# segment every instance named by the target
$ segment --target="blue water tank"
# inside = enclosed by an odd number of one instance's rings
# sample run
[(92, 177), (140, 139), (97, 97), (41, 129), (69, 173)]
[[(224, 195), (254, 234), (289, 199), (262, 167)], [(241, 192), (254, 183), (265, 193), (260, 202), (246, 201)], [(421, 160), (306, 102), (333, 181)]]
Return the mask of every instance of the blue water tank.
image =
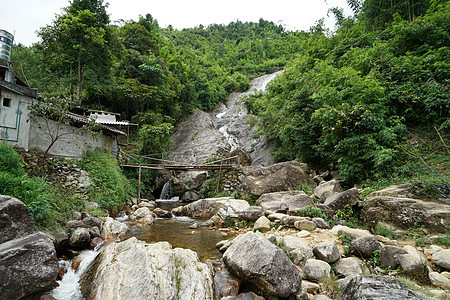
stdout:
[(11, 61), (11, 56), (14, 36), (5, 30), (0, 29), (0, 66), (5, 67), (9, 67), (9, 65)]

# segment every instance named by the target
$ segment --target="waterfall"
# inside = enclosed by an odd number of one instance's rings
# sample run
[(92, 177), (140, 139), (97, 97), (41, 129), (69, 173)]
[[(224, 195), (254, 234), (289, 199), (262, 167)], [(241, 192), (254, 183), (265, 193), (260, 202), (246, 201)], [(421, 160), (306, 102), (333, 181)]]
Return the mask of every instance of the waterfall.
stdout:
[(161, 192), (160, 199), (171, 199), (173, 196), (173, 182), (172, 180), (168, 180), (164, 185)]
[(79, 280), (86, 271), (93, 261), (97, 255), (102, 243), (93, 250), (85, 250), (80, 253), (79, 257), (81, 257), (82, 261), (77, 270), (72, 269), (72, 262), (71, 260), (67, 271), (63, 276), (62, 280), (58, 281), (59, 286), (53, 290), (52, 289), (51, 295), (57, 300), (83, 300), (79, 283)]

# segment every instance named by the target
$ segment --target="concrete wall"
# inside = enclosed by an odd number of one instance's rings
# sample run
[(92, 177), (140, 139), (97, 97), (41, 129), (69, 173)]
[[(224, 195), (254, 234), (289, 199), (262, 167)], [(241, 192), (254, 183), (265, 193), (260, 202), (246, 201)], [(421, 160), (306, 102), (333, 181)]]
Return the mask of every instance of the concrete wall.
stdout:
[(5, 141), (10, 144), (24, 149), (28, 149), (30, 123), (28, 121), (28, 105), (32, 103), (32, 98), (28, 96), (18, 94), (8, 89), (2, 88), (0, 86), (0, 142)]
[[(49, 154), (58, 155), (81, 156), (85, 152), (90, 149), (92, 150), (98, 147), (106, 150), (114, 156), (116, 156), (118, 152), (118, 146), (116, 137), (100, 133), (99, 135), (94, 136), (86, 130), (62, 124), (60, 126), (59, 133), (69, 133), (61, 137), (52, 147), (49, 152)], [(31, 122), (30, 127), (29, 145), (30, 150), (41, 151), (41, 152), (45, 151), (51, 142), (51, 140), (44, 118), (38, 117), (35, 122)], [(49, 119), (51, 132), (55, 132), (58, 123)]]

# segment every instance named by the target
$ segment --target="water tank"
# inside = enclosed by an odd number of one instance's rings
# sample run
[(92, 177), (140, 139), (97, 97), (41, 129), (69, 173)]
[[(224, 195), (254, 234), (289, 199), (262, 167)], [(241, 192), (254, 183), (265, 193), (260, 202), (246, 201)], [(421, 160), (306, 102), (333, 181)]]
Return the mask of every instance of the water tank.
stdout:
[(14, 36), (5, 30), (0, 29), (0, 67), (9, 67), (9, 65), (11, 61), (11, 55), (13, 44), (13, 42)]

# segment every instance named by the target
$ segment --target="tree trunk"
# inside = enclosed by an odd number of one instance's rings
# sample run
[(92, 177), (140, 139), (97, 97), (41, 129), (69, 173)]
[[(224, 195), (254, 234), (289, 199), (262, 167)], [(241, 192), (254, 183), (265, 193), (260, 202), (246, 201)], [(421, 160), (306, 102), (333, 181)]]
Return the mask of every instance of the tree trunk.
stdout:
[(78, 62), (78, 76), (77, 93), (77, 105), (81, 105), (82, 99), (82, 70), (81, 57), (79, 57)]

